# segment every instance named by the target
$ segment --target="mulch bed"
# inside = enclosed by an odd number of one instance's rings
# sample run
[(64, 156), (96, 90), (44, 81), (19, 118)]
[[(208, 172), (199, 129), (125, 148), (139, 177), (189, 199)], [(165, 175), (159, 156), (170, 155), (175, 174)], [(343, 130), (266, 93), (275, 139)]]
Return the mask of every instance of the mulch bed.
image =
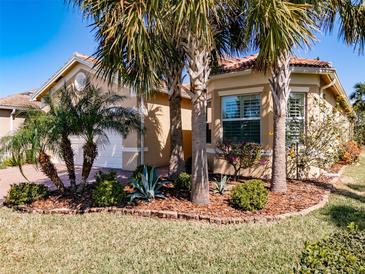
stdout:
[[(156, 199), (148, 203), (143, 201), (136, 201), (130, 204), (119, 205), (118, 210), (124, 210), (130, 212), (144, 212), (148, 211), (155, 212), (172, 212), (175, 214), (184, 213), (193, 215), (195, 219), (202, 219), (201, 216), (206, 216), (214, 218), (237, 218), (248, 219), (284, 215), (299, 212), (312, 207), (322, 202), (328, 193), (326, 183), (319, 183), (290, 180), (288, 183), (288, 189), (287, 193), (269, 193), (268, 203), (264, 209), (252, 212), (246, 212), (233, 207), (230, 203), (230, 197), (228, 192), (222, 195), (210, 191), (210, 204), (202, 206), (196, 205), (189, 201), (189, 193), (175, 190), (173, 186), (169, 185), (164, 189), (165, 199)], [(61, 195), (56, 192), (52, 193), (48, 198), (34, 202), (28, 206), (26, 211), (47, 212), (52, 211), (61, 213), (67, 209), (80, 212), (95, 212), (101, 210), (94, 210), (93, 206), (90, 202), (91, 187), (89, 187), (83, 197), (75, 197), (71, 195)], [(239, 182), (232, 182), (227, 186), (230, 188)], [(127, 186), (125, 191), (132, 192), (131, 188)], [(135, 214), (139, 216), (145, 214)]]

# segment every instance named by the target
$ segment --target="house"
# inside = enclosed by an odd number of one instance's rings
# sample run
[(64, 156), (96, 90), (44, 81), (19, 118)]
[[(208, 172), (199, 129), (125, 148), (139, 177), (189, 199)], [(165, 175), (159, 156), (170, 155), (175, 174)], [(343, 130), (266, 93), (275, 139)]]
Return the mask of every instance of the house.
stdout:
[[(273, 106), (268, 79), (266, 74), (254, 70), (256, 54), (241, 58), (232, 58), (223, 60), (210, 78), (208, 86), (207, 125), (207, 149), (209, 166), (210, 170), (219, 173), (232, 173), (231, 168), (222, 160), (216, 157), (216, 143), (223, 141), (243, 141), (260, 143), (264, 147), (265, 154), (269, 159), (273, 144)], [(144, 113), (142, 121), (146, 129), (144, 135), (133, 132), (125, 139), (113, 133), (108, 133), (110, 143), (99, 148), (99, 154), (94, 166), (133, 170), (140, 164), (148, 164), (159, 167), (168, 165), (170, 152), (169, 131), (169, 104), (167, 91), (162, 89), (149, 98), (138, 98), (130, 88), (120, 88), (116, 83), (108, 84), (95, 73), (95, 59), (76, 52), (61, 69), (57, 71), (45, 84), (32, 95), (32, 100), (40, 103), (40, 107), (45, 110), (46, 106), (42, 103), (42, 98), (47, 94), (57, 93), (65, 85), (74, 85), (77, 90), (88, 76), (95, 85), (105, 90), (112, 90), (127, 97), (123, 104), (127, 107), (139, 109)], [(291, 92), (288, 109), (288, 135), (295, 139), (305, 130), (310, 116), (319, 115), (319, 101), (323, 102), (329, 109), (339, 105), (345, 138), (351, 138), (351, 123), (347, 115), (353, 111), (334, 67), (328, 62), (312, 59), (305, 59), (292, 57), (291, 62), (292, 75), (290, 84)], [(182, 109), (183, 136), (185, 160), (191, 155), (191, 104), (189, 96), (183, 92)], [(82, 150), (83, 140), (75, 135), (71, 139), (75, 154), (75, 164), (82, 165)], [(269, 164), (245, 171), (241, 174), (263, 177), (270, 175)], [(299, 127), (297, 123), (292, 125), (294, 119), (301, 122)], [(343, 103), (338, 104), (339, 100)]]
[[(139, 165), (143, 163), (155, 166), (167, 166), (169, 162), (170, 148), (169, 131), (170, 127), (169, 114), (169, 104), (168, 95), (166, 90), (161, 90), (157, 92), (152, 96), (142, 99), (137, 97), (131, 89), (118, 87), (117, 82), (110, 85), (105, 81), (96, 75), (95, 64), (95, 60), (88, 56), (78, 53), (74, 53), (67, 63), (54, 74), (50, 78), (44, 85), (33, 94), (32, 100), (40, 102), (42, 110), (47, 110), (42, 100), (46, 94), (53, 94), (57, 92), (65, 85), (74, 85), (77, 90), (81, 87), (86, 78), (89, 77), (91, 82), (103, 90), (107, 91), (111, 90), (121, 95), (127, 97), (122, 106), (139, 109), (144, 113), (142, 122), (146, 130), (144, 134), (139, 134), (136, 132), (131, 132), (125, 139), (121, 136), (112, 132), (108, 133), (109, 143), (103, 145), (98, 148), (98, 156), (93, 165), (98, 167), (117, 168), (127, 170), (133, 170)], [(187, 159), (191, 154), (191, 105), (189, 97), (184, 92), (182, 100), (182, 122), (185, 158)], [(84, 141), (79, 137), (73, 136), (71, 140), (75, 155), (75, 165), (82, 165), (83, 157), (82, 148)]]
[[(252, 55), (246, 57), (223, 60), (210, 79), (209, 85), (208, 120), (208, 141), (207, 150), (209, 162), (212, 170), (218, 173), (231, 173), (232, 169), (222, 160), (215, 157), (216, 146), (217, 142), (226, 141), (242, 141), (260, 143), (269, 157), (273, 146), (273, 103), (268, 78), (264, 73), (255, 71), (254, 67), (257, 55)], [(291, 94), (289, 99), (287, 123), (288, 127), (287, 136), (296, 139), (306, 129), (310, 117), (320, 117), (320, 101), (330, 110), (337, 106), (340, 108), (339, 117), (343, 126), (345, 139), (351, 138), (351, 125), (349, 114), (353, 112), (351, 104), (341, 83), (334, 67), (328, 62), (312, 59), (307, 59), (292, 57), (290, 63), (292, 72), (290, 84)], [(249, 175), (261, 177), (270, 176), (270, 164), (243, 171), (242, 175)], [(295, 118), (296, 125), (292, 122)]]
[(2, 98), (0, 98), (0, 138), (9, 134), (15, 130), (23, 123), (24, 119), (24, 115), (23, 111), (29, 108), (39, 108), (39, 103), (30, 101), (32, 93), (33, 95), (34, 90), (33, 90), (25, 92), (19, 93)]

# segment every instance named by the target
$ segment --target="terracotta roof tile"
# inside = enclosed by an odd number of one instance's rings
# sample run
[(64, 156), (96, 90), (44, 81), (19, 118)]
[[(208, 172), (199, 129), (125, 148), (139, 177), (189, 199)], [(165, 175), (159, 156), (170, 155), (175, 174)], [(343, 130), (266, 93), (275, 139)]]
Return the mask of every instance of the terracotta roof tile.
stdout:
[[(217, 68), (216, 73), (222, 73), (240, 71), (254, 68), (257, 56), (257, 54), (253, 54), (255, 55), (250, 55), (245, 57), (239, 58), (230, 58), (224, 59), (220, 62), (220, 66)], [(315, 59), (311, 59), (296, 57), (292, 56), (290, 64), (293, 66), (300, 67), (307, 67), (328, 68), (332, 68), (331, 63)]]
[(19, 93), (2, 98), (0, 98), (0, 109), (2, 107), (1, 106), (6, 107), (22, 108), (33, 107), (37, 108), (41, 107), (39, 102), (29, 101), (31, 100), (31, 96), (34, 91), (32, 91), (34, 90), (30, 91)]

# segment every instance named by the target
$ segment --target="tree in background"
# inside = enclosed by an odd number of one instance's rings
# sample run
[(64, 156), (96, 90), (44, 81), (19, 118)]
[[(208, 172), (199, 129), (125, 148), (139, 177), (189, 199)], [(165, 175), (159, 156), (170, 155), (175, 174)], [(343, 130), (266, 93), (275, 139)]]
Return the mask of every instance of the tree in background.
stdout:
[(357, 83), (354, 87), (354, 91), (351, 95), (350, 98), (353, 102), (353, 106), (354, 110), (355, 111), (357, 116), (356, 118), (354, 132), (354, 139), (360, 144), (365, 145), (365, 83)]

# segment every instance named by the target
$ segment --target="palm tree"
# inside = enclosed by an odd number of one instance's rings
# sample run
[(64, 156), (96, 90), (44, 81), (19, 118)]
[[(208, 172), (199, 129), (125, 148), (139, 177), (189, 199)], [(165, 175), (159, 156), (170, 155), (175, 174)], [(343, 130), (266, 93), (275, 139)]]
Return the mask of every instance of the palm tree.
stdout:
[(272, 176), (271, 189), (275, 192), (286, 192), (287, 188), (286, 177), (286, 148), (285, 144), (286, 134), (285, 129), (287, 104), (290, 92), (289, 86), (291, 69), (290, 68), (290, 60), (293, 50), (297, 47), (309, 46), (315, 37), (312, 32), (316, 29), (316, 25), (313, 12), (310, 5), (290, 3), (286, 1), (276, 0), (269, 0), (257, 1), (254, 0), (250, 1), (245, 1), (242, 10), (245, 11), (246, 25), (245, 34), (254, 49), (259, 51), (257, 58), (256, 65), (258, 69), (270, 74), (269, 80), (274, 106), (274, 136), (272, 166)]
[(79, 133), (80, 129), (77, 124), (78, 118), (78, 114), (73, 103), (75, 91), (74, 91), (72, 86), (69, 87), (65, 86), (60, 90), (59, 90), (54, 94), (45, 96), (44, 99), (49, 108), (47, 115), (51, 117), (53, 124), (52, 129), (49, 133), (52, 139), (59, 148), (59, 154), (65, 163), (68, 174), (71, 187), (71, 190), (76, 190), (76, 180), (74, 160), (74, 154), (69, 136), (74, 134), (75, 135)]
[(78, 114), (78, 124), (79, 130), (78, 134), (86, 141), (83, 147), (82, 183), (83, 188), (84, 187), (88, 178), (94, 161), (98, 154), (98, 145), (108, 141), (108, 137), (106, 131), (113, 131), (118, 133), (125, 137), (133, 130), (142, 130), (141, 127), (139, 114), (134, 109), (121, 107), (120, 103), (126, 98), (111, 92), (103, 92), (97, 87), (91, 84), (89, 80), (88, 80), (83, 91), (76, 100), (74, 106)]
[[(192, 98), (193, 109), (192, 114), (193, 165), (192, 172), (192, 202), (200, 204), (205, 204), (209, 202), (209, 193), (206, 148), (206, 131), (205, 127), (207, 96), (207, 83), (211, 71), (210, 67), (214, 58), (213, 53), (224, 53), (226, 48), (218, 49), (217, 46), (230, 48), (230, 32), (223, 31), (228, 22), (233, 22), (228, 14), (230, 7), (226, 2), (215, 0), (167, 1), (148, 1), (138, 0), (134, 1), (94, 0), (73, 0), (73, 2), (82, 9), (85, 15), (92, 18), (97, 32), (96, 37), (99, 42), (99, 47), (96, 55), (100, 70), (110, 81), (116, 76), (121, 83), (127, 81), (138, 92), (144, 94), (160, 84), (159, 74), (155, 64), (160, 64), (166, 54), (166, 50), (157, 40), (162, 37), (167, 37), (166, 41), (173, 41), (172, 45), (182, 50), (182, 53), (190, 79), (191, 85), (189, 92)], [(215, 38), (225, 36), (219, 43), (215, 43)], [(181, 74), (173, 73), (175, 80)], [(180, 63), (180, 57), (176, 60)], [(182, 68), (178, 67), (177, 72)]]
[(360, 112), (364, 112), (365, 110), (365, 83), (356, 83), (354, 87), (354, 92), (350, 95), (350, 99), (353, 100), (353, 106), (355, 110), (356, 111)]
[(65, 188), (63, 183), (59, 177), (56, 169), (47, 152), (50, 151), (56, 151), (54, 144), (54, 140), (51, 138), (49, 133), (52, 129), (54, 122), (46, 113), (30, 111), (27, 118), (24, 123), (14, 134), (14, 135), (3, 137), (1, 141), (1, 150), (2, 152), (11, 154), (18, 164), (22, 174), (22, 164), (24, 163), (23, 159), (27, 157), (40, 166), (41, 171), (51, 180), (60, 192), (64, 192)]

